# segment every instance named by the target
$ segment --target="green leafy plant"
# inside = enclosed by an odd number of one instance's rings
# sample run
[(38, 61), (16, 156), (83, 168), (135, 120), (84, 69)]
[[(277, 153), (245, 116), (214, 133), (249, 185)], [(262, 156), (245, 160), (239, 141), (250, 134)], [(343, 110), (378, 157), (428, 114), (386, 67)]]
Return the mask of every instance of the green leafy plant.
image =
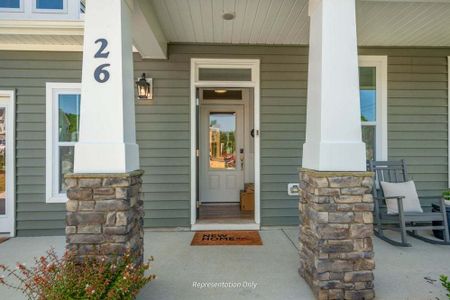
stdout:
[(448, 276), (442, 275), (440, 277), (440, 281), (443, 287), (447, 290), (447, 294), (446, 294), (449, 300), (450, 298), (450, 282)]
[(15, 268), (11, 268), (5, 265), (0, 265), (0, 269), (5, 275), (0, 277), (0, 285), (15, 289), (23, 293), (28, 299), (37, 300), (54, 300), (83, 299), (90, 300), (113, 299), (134, 299), (142, 287), (156, 278), (155, 275), (146, 275), (145, 273), (150, 267), (151, 258), (146, 264), (135, 264), (135, 257), (127, 253), (123, 256), (111, 259), (85, 258), (78, 260), (72, 252), (66, 252), (62, 257), (58, 257), (54, 249), (50, 249), (45, 256), (36, 259), (33, 267), (29, 268), (19, 262)]
[(446, 200), (450, 200), (450, 190), (446, 190), (442, 193), (442, 197)]

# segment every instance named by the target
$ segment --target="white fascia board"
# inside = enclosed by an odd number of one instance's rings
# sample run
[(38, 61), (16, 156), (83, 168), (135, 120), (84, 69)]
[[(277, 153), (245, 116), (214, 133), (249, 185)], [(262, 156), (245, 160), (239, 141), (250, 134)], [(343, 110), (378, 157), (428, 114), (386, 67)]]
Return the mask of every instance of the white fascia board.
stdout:
[(60, 51), (65, 52), (63, 51), (72, 52), (80, 52), (84, 49), (82, 45), (63, 45), (41, 44), (0, 44), (0, 50), (11, 51)]
[(29, 35), (69, 35), (82, 36), (84, 33), (84, 21), (53, 21), (31, 20), (0, 20), (0, 34), (6, 34)]
[(143, 58), (162, 59), (167, 59), (167, 40), (162, 30), (151, 2), (146, 0), (135, 0), (134, 4), (133, 25), (133, 44), (140, 53)]
[(365, 2), (384, 2), (409, 3), (450, 3), (450, 0), (360, 0), (358, 1)]

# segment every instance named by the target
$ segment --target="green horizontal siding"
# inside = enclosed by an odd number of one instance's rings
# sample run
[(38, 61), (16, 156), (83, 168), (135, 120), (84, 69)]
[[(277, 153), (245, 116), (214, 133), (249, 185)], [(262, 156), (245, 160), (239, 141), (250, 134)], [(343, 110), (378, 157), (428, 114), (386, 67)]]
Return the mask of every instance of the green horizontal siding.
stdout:
[[(261, 60), (261, 174), (261, 219), (262, 225), (293, 225), (298, 224), (298, 199), (287, 195), (287, 183), (298, 181), (297, 169), (301, 162), (301, 149), (305, 136), (307, 72), (307, 57), (308, 49), (303, 47), (226, 46), (208, 45), (203, 46), (193, 45), (172, 45), (169, 49), (169, 58), (167, 62), (156, 61), (148, 62), (147, 70), (154, 79), (155, 88), (158, 89), (158, 83), (161, 79), (157, 77), (165, 62), (168, 71), (178, 68), (176, 79), (172, 86), (164, 77), (165, 88), (160, 88), (163, 92), (179, 95), (184, 99), (187, 112), (189, 108), (189, 70), (191, 58), (248, 58)], [(185, 149), (187, 155), (185, 162), (189, 166), (189, 140)], [(158, 71), (156, 76), (152, 68), (154, 63)], [(189, 120), (183, 123), (189, 131)], [(185, 210), (189, 211), (189, 196)], [(185, 93), (182, 97), (179, 89)], [(176, 91), (167, 91), (163, 89), (171, 89)], [(156, 102), (161, 98), (155, 96)], [(166, 101), (162, 98), (160, 104)]]
[(0, 51), (0, 89), (17, 89), (16, 118), (16, 217), (18, 235), (34, 236), (39, 235), (59, 235), (64, 233), (65, 206), (61, 204), (45, 204), (45, 197), (45, 107), (45, 90), (46, 82), (80, 82), (81, 74), (81, 53), (16, 52), (6, 51)]
[[(261, 214), (263, 225), (298, 225), (298, 199), (286, 195), (287, 183), (298, 181), (297, 167), (301, 164), (301, 150), (305, 135), (308, 49), (304, 47), (197, 45), (175, 44), (169, 46), (169, 60), (143, 60), (136, 54), (135, 69), (136, 76), (143, 72), (154, 78), (154, 105), (137, 105), (136, 112), (137, 140), (140, 146), (142, 168), (146, 171), (143, 186), (146, 227), (165, 227), (188, 226), (190, 218), (190, 121), (189, 108), (190, 86), (190, 58), (256, 58), (261, 60)], [(431, 49), (399, 48), (360, 48), (360, 55), (388, 55), (388, 109), (389, 159), (407, 159), (412, 178), (416, 180), (419, 193), (425, 206), (438, 197), (448, 184), (448, 139), (447, 58), (450, 54), (450, 49), (442, 48)], [(58, 52), (22, 52), (0, 51), (0, 89), (17, 89), (17, 128), (16, 144), (17, 224), (18, 234), (27, 236), (63, 234), (64, 225), (64, 204), (45, 204), (45, 82), (80, 82), (82, 53)]]

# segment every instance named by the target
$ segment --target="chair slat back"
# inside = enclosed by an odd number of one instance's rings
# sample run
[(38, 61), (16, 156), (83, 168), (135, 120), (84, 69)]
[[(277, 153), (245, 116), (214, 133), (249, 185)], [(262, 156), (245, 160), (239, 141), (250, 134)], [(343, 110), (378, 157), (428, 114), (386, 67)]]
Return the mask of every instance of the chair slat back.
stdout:
[(375, 182), (373, 192), (374, 197), (384, 197), (382, 190), (380, 186), (380, 182), (390, 182), (394, 183), (405, 182), (409, 180), (407, 173), (406, 164), (404, 160), (397, 161), (368, 161), (368, 170), (375, 173)]

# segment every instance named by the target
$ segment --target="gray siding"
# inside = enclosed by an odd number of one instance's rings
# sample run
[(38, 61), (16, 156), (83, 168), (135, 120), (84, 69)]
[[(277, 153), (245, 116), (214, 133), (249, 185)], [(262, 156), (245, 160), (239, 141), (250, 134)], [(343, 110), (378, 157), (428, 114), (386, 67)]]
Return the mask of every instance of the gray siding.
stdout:
[(81, 74), (81, 53), (51, 53), (29, 52), (11, 52), (1, 51), (0, 56), (0, 89), (17, 89), (16, 120), (16, 213), (17, 231), (19, 235), (51, 235), (63, 233), (64, 224), (65, 208), (64, 204), (45, 204), (45, 124), (46, 120), (45, 109), (45, 88), (46, 82), (80, 82)]
[[(301, 162), (301, 150), (305, 134), (307, 71), (307, 47), (235, 46), (211, 45), (179, 45), (169, 46), (169, 60), (143, 60), (136, 56), (135, 69), (136, 75), (143, 72), (154, 78), (154, 105), (138, 105), (136, 109), (137, 137), (140, 147), (142, 168), (146, 171), (143, 188), (146, 214), (145, 225), (149, 227), (189, 226), (190, 196), (189, 70), (191, 57), (249, 58), (261, 58), (261, 187), (262, 225), (286, 225), (298, 223), (297, 198), (287, 196), (286, 183), (298, 181), (297, 169)], [(447, 57), (450, 53), (450, 49), (374, 48), (362, 48), (359, 54), (374, 55), (388, 55), (388, 81), (389, 153), (390, 159), (405, 158), (410, 166), (410, 174), (416, 180), (420, 195), (426, 205), (447, 187), (448, 136), (447, 127)], [(17, 89), (17, 221), (18, 235), (42, 235), (63, 233), (64, 221), (64, 204), (45, 204), (45, 83), (49, 81), (64, 82), (79, 82), (81, 73), (81, 53), (12, 52), (0, 51), (0, 89)]]
[(291, 47), (271, 47), (223, 46), (173, 45), (169, 48), (170, 56), (168, 61), (137, 60), (134, 70), (148, 73), (154, 80), (155, 105), (140, 105), (137, 109), (137, 135), (140, 146), (142, 166), (147, 172), (144, 188), (145, 195), (146, 221), (147, 226), (189, 226), (190, 208), (190, 134), (189, 129), (190, 59), (194, 57), (241, 58), (261, 58), (261, 219), (263, 225), (289, 225), (298, 224), (298, 199), (287, 196), (287, 182), (298, 182), (297, 169), (301, 161), (301, 148), (304, 141), (306, 108), (307, 48)]

